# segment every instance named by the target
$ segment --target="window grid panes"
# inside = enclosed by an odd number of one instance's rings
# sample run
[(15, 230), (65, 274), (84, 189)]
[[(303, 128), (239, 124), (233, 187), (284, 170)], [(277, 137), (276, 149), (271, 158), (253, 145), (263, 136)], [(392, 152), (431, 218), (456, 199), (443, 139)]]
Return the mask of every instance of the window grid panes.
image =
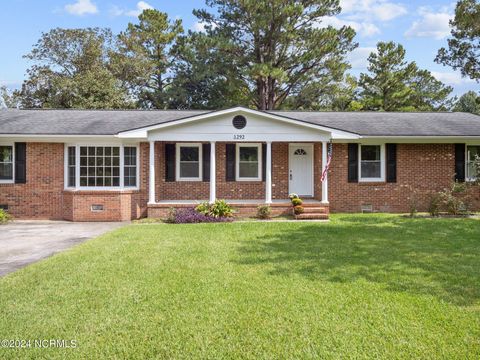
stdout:
[(240, 146), (239, 149), (239, 178), (259, 178), (259, 150), (257, 146)]
[(361, 145), (361, 178), (368, 179), (381, 179), (381, 145)]
[(80, 186), (85, 187), (120, 187), (120, 147), (108, 146), (80, 146)]
[(466, 170), (466, 178), (472, 180), (474, 180), (476, 176), (476, 172), (474, 163), (475, 161), (476, 156), (480, 156), (480, 146), (476, 145), (478, 146), (467, 146)]
[(136, 187), (137, 159), (137, 151), (136, 147), (124, 147), (124, 187)]
[(0, 146), (0, 180), (13, 180), (13, 146)]
[(73, 146), (69, 147), (68, 148), (68, 170), (67, 168), (68, 174), (68, 187), (75, 187), (76, 185), (76, 148)]
[(180, 146), (179, 170), (179, 174), (180, 178), (187, 179), (198, 179), (200, 176), (200, 146)]

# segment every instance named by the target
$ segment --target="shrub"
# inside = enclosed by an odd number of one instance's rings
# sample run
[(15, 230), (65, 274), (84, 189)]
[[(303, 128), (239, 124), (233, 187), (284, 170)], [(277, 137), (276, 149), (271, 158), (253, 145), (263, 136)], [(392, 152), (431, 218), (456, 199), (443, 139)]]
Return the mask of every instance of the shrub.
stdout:
[(261, 219), (267, 219), (271, 218), (271, 207), (268, 205), (261, 205), (257, 207), (257, 217)]
[(187, 208), (185, 209), (179, 209), (175, 211), (175, 217), (173, 222), (177, 224), (194, 223), (204, 223), (223, 222), (227, 222), (232, 221), (233, 218), (229, 217), (214, 217), (200, 213), (196, 209), (192, 208)]
[(442, 200), (441, 196), (439, 193), (435, 193), (431, 195), (428, 206), (428, 211), (431, 216), (438, 216), (440, 212), (440, 208)]
[(194, 209), (198, 212), (204, 215), (214, 217), (216, 218), (231, 217), (233, 216), (233, 210), (231, 206), (224, 200), (217, 200), (212, 204), (205, 202), (200, 204)]
[(12, 216), (6, 211), (2, 209), (0, 209), (0, 224), (2, 224), (6, 223), (12, 219)]
[(294, 214), (297, 215), (304, 213), (304, 207), (300, 205), (296, 205), (298, 206), (294, 206)]
[(469, 206), (471, 202), (471, 197), (468, 192), (468, 186), (464, 183), (453, 182), (450, 188), (445, 189), (439, 193), (443, 207), (448, 213), (452, 215), (456, 215), (467, 212)]
[(168, 209), (167, 218), (164, 220), (169, 223), (173, 223), (175, 222), (176, 214), (176, 209), (172, 207)]
[(299, 198), (293, 198), (292, 200), (291, 198), (292, 205), (295, 206), (302, 205), (303, 203), (303, 201)]
[(299, 198), (300, 197), (296, 194), (295, 193), (291, 193), (290, 195), (289, 193), (289, 199), (291, 200), (295, 198)]

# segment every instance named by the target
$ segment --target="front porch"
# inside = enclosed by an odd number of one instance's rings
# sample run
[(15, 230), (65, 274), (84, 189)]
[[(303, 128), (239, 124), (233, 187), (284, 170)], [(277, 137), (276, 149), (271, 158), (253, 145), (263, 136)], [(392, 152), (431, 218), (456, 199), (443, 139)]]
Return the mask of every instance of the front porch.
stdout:
[[(169, 209), (173, 208), (178, 209), (195, 207), (201, 203), (207, 201), (207, 199), (201, 200), (162, 200), (154, 204), (148, 204), (148, 218), (163, 218), (167, 216)], [(264, 201), (252, 199), (232, 199), (227, 201), (235, 210), (235, 216), (242, 217), (254, 216), (257, 211), (257, 207), (261, 205), (265, 205)], [(313, 199), (304, 199), (303, 207), (307, 210), (300, 218), (309, 219), (307, 218), (323, 219), (327, 219), (329, 214), (329, 206), (321, 201)], [(269, 205), (272, 211), (272, 216), (288, 215), (292, 215), (292, 207), (290, 199), (274, 199)], [(314, 218), (310, 214), (315, 214)]]

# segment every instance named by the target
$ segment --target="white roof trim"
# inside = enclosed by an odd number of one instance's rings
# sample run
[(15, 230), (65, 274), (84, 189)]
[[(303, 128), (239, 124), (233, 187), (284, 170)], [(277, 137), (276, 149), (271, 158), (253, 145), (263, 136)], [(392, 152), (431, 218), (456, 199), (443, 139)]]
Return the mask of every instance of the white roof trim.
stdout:
[(173, 126), (176, 126), (213, 117), (241, 112), (242, 113), (251, 114), (268, 118), (296, 125), (330, 133), (333, 139), (358, 139), (361, 137), (357, 134), (348, 132), (314, 124), (284, 116), (277, 115), (262, 111), (254, 110), (242, 107), (236, 107), (228, 109), (221, 110), (177, 120), (170, 121), (137, 129), (124, 131), (117, 134), (118, 137), (123, 138), (147, 138), (149, 131), (161, 129)]

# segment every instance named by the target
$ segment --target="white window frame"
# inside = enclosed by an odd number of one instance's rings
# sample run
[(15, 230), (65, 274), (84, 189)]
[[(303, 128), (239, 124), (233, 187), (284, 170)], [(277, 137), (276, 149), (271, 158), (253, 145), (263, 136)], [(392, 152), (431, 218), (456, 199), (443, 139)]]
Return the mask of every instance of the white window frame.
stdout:
[[(175, 169), (176, 175), (176, 181), (202, 181), (203, 177), (203, 148), (202, 143), (176, 143)], [(199, 157), (198, 164), (199, 168), (198, 177), (180, 177), (180, 149), (183, 147), (197, 147), (199, 150)]]
[[(100, 143), (77, 143), (79, 144), (66, 143), (64, 149), (64, 189), (69, 190), (96, 191), (111, 191), (134, 190), (139, 190), (140, 176), (140, 148), (138, 144)], [(91, 186), (93, 187), (85, 186), (80, 186), (80, 147), (120, 147), (120, 186)], [(136, 186), (133, 187), (129, 186), (124, 186), (124, 147), (136, 147), (136, 161), (137, 165), (136, 172)], [(75, 187), (68, 186), (68, 147), (75, 147), (76, 151), (75, 158)]]
[[(236, 143), (236, 154), (235, 159), (236, 165), (236, 181), (262, 181), (262, 143)], [(240, 147), (256, 147), (258, 152), (258, 177), (240, 177)]]
[[(385, 182), (385, 172), (386, 167), (385, 154), (385, 144), (359, 144), (358, 151), (358, 168), (359, 182)], [(362, 166), (361, 168), (362, 162), (361, 153), (362, 146), (380, 146), (380, 170), (381, 176), (376, 178), (363, 178), (362, 175)]]
[(15, 182), (15, 144), (11, 142), (0, 142), (0, 146), (8, 146), (12, 147), (12, 179), (0, 179), (0, 184), (14, 184)]
[(471, 147), (480, 147), (480, 144), (465, 144), (465, 180), (468, 182), (472, 182), (476, 181), (476, 178), (474, 177), (469, 177), (468, 175), (469, 161), (470, 163), (469, 157), (469, 153), (468, 148)]

